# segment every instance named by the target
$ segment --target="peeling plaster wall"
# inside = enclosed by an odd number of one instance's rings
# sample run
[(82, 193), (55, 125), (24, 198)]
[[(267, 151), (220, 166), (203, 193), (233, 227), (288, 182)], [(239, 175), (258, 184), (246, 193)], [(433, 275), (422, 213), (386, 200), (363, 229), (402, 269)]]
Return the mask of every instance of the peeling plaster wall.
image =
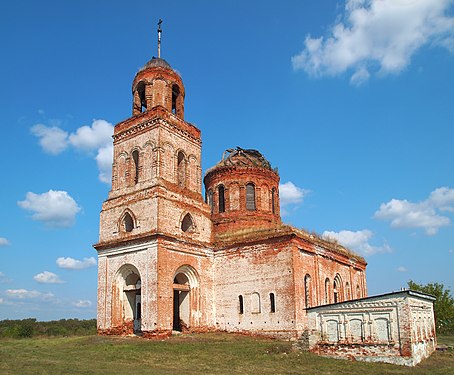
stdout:
[(98, 329), (104, 330), (123, 325), (124, 308), (123, 306), (124, 300), (123, 291), (119, 289), (119, 270), (126, 265), (130, 265), (136, 268), (140, 275), (141, 280), (142, 330), (154, 330), (158, 323), (157, 309), (157, 241), (151, 241), (143, 244), (128, 245), (113, 250), (99, 251), (98, 256)]
[(330, 305), (312, 308), (308, 310), (308, 320), (309, 348), (317, 354), (346, 357), (366, 361), (376, 361), (413, 366), (428, 356), (435, 350), (436, 342), (433, 308), (433, 297), (410, 291), (403, 291), (394, 293)]
[[(215, 287), (216, 325), (218, 329), (229, 331), (253, 331), (258, 333), (289, 337), (295, 336), (295, 324), (294, 285), (292, 263), (292, 252), (291, 245), (287, 242), (282, 243), (263, 243), (238, 247), (234, 247), (217, 252), (214, 259), (215, 267), (214, 277)], [(275, 301), (275, 312), (271, 312), (271, 304), (270, 293), (274, 293)], [(239, 305), (239, 295), (243, 296), (243, 314), (240, 314)]]

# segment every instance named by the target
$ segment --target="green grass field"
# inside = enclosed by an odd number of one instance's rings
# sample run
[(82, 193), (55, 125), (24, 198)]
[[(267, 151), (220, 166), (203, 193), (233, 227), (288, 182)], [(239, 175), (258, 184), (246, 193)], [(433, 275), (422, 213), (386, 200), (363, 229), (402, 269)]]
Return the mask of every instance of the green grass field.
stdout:
[[(454, 351), (436, 352), (428, 359), (413, 368), (384, 364), (357, 362), (324, 358), (308, 353), (292, 350), (292, 343), (230, 334), (177, 335), (165, 341), (154, 341), (130, 337), (126, 338), (95, 336), (51, 338), (9, 339), (0, 340), (0, 374), (194, 374), (350, 374), (454, 374)], [(452, 345), (454, 341), (453, 337), (440, 338), (441, 342)]]

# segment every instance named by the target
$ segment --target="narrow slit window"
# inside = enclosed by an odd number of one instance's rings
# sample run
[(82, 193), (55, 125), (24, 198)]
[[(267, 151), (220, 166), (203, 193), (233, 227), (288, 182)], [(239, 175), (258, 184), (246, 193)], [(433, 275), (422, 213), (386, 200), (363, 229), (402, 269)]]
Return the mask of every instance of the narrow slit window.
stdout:
[(140, 82), (137, 89), (140, 101), (140, 110), (142, 113), (147, 111), (147, 104), (145, 94), (145, 84), (142, 82)]
[(172, 112), (173, 114), (177, 114), (177, 100), (180, 94), (180, 91), (178, 86), (177, 85), (173, 85), (172, 90)]
[(185, 156), (181, 150), (178, 154), (177, 159), (177, 176), (178, 184), (181, 188), (186, 186), (186, 163)]
[(139, 180), (139, 153), (136, 149), (132, 152), (132, 156), (134, 164), (134, 183), (137, 184)]
[(250, 183), (249, 182), (246, 186), (246, 209), (252, 211), (254, 211), (256, 208), (255, 197), (255, 188), (254, 184)]
[(275, 297), (274, 293), (270, 293), (270, 311), (271, 313), (275, 313), (276, 312)]
[(208, 203), (211, 209), (211, 213), (213, 213), (213, 206), (214, 208), (213, 201), (213, 192), (214, 191), (210, 190), (208, 192)]
[(275, 188), (272, 188), (271, 193), (271, 205), (272, 213), (275, 214), (275, 192), (276, 192)]
[(244, 302), (242, 294), (241, 296), (240, 294), (238, 298), (239, 300), (239, 314), (243, 314), (244, 312)]
[(306, 274), (305, 278), (304, 279), (305, 296), (305, 300), (306, 308), (312, 307), (311, 306), (311, 278), (309, 274)]
[(221, 213), (225, 212), (225, 190), (223, 185), (221, 185), (218, 187), (219, 203), (219, 213)]

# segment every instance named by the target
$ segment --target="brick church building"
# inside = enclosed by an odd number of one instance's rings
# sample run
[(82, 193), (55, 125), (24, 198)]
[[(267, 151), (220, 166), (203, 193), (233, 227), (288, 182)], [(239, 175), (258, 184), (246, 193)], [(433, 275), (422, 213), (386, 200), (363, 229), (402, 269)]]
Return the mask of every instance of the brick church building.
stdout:
[[(310, 310), (322, 306), (340, 306), (352, 300), (368, 302), (364, 259), (338, 244), (281, 223), (279, 200), (279, 174), (259, 151), (238, 148), (225, 151), (220, 161), (203, 175), (201, 167), (201, 132), (196, 126), (186, 121), (184, 115), (185, 88), (180, 76), (165, 60), (158, 57), (152, 59), (137, 72), (132, 84), (133, 103), (132, 116), (115, 126), (113, 140), (112, 188), (101, 210), (99, 242), (94, 246), (98, 253), (98, 332), (106, 334), (127, 334), (138, 333), (146, 337), (171, 335), (173, 331), (197, 331), (216, 330), (253, 333), (295, 339), (311, 332), (320, 339), (311, 342), (338, 340), (356, 337), (361, 343), (378, 336), (366, 332), (367, 322), (375, 322), (373, 315), (362, 313), (359, 326), (344, 326), (347, 318), (331, 319), (329, 308), (327, 322), (321, 323), (316, 320), (328, 312), (318, 313), (310, 320)], [(390, 313), (383, 313), (386, 318), (386, 339), (391, 340)], [(320, 333), (319, 324), (329, 330)], [(205, 197), (201, 194), (203, 182)]]
[(281, 223), (279, 202), (279, 175), (259, 151), (239, 149), (226, 150), (219, 163), (207, 171), (203, 179), (206, 199), (202, 197), (201, 130), (184, 119), (185, 89), (180, 75), (162, 58), (152, 58), (135, 76), (132, 87), (133, 99), (132, 117), (115, 126), (112, 189), (102, 207), (99, 244), (95, 245), (99, 255), (98, 322), (101, 331), (159, 333), (186, 330), (220, 329), (230, 331), (250, 331), (295, 338), (306, 326), (306, 308), (366, 296), (365, 261), (345, 248)]

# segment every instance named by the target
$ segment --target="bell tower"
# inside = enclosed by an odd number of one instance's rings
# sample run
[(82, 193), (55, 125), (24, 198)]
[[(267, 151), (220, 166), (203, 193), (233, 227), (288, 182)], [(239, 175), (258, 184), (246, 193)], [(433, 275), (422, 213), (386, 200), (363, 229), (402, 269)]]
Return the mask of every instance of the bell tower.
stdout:
[[(184, 270), (192, 270), (205, 255), (211, 242), (212, 224), (210, 218), (210, 208), (202, 198), (201, 155), (201, 134), (199, 129), (184, 119), (184, 107), (185, 89), (180, 75), (160, 55), (160, 41), (161, 29), (159, 23), (158, 34), (158, 57), (154, 57), (137, 72), (132, 83), (132, 116), (114, 127), (113, 142), (112, 186), (101, 212), (99, 242), (94, 246), (98, 252), (98, 301), (111, 300), (111, 304), (98, 303), (98, 323), (100, 329), (120, 328), (134, 320), (134, 331), (172, 330), (175, 272), (184, 265)], [(197, 291), (192, 289), (191, 305), (185, 308), (195, 312), (185, 321), (186, 325), (198, 325), (202, 315), (198, 314), (200, 300), (195, 298)], [(198, 278), (185, 275), (195, 289)], [(175, 317), (174, 324), (180, 323)]]
[[(202, 199), (201, 158), (201, 143), (200, 130), (184, 120), (184, 107), (185, 89), (180, 75), (161, 57), (153, 57), (135, 75), (132, 85), (133, 106), (132, 117), (116, 125), (113, 136), (114, 150), (112, 172), (112, 188), (101, 212), (100, 243), (125, 240), (155, 233), (163, 233), (173, 235), (183, 235), (190, 230), (192, 238), (209, 241), (211, 235), (209, 229), (199, 233), (197, 222), (210, 220), (205, 216), (206, 206)], [(189, 229), (180, 233), (183, 220)]]

